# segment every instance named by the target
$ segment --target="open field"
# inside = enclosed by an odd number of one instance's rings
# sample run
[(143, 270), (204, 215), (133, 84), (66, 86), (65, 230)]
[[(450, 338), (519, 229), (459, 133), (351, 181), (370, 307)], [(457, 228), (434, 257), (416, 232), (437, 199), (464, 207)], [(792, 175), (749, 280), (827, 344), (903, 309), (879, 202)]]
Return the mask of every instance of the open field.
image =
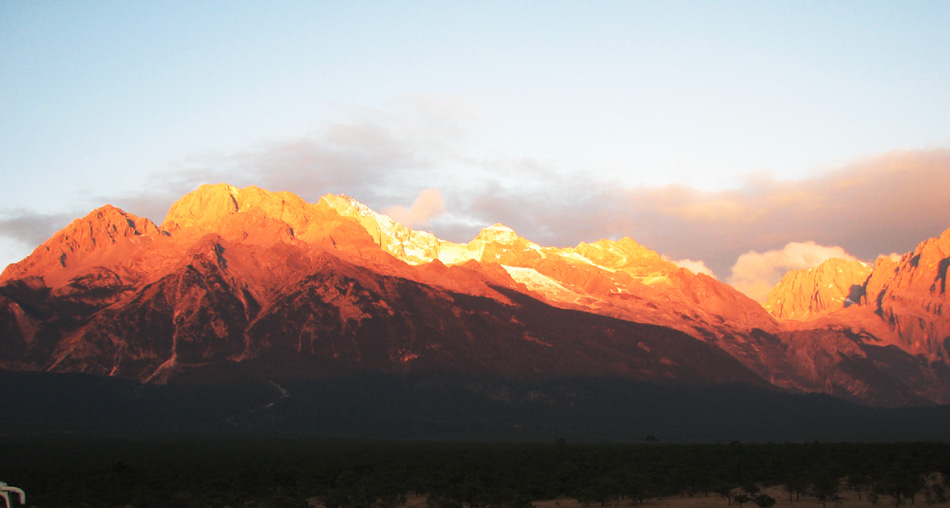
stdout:
[[(718, 494), (711, 493), (707, 496), (696, 495), (692, 497), (684, 496), (676, 496), (646, 499), (641, 505), (635, 501), (628, 500), (620, 500), (619, 506), (642, 506), (658, 508), (719, 508), (732, 506), (739, 507), (738, 503), (733, 502), (731, 506), (726, 499)], [(869, 501), (865, 492), (859, 496), (856, 491), (844, 490), (839, 493), (840, 500), (836, 503), (830, 501), (825, 503), (825, 508), (884, 508), (895, 505), (893, 499), (887, 498), (879, 499), (876, 504)], [(780, 487), (766, 487), (762, 491), (777, 500), (773, 508), (787, 507), (804, 508), (820, 508), (824, 505), (816, 498), (808, 496), (803, 496), (796, 500), (789, 501), (788, 493)], [(574, 499), (562, 499), (537, 501), (533, 503), (535, 508), (597, 508), (600, 504), (582, 503)], [(950, 507), (950, 502), (932, 503), (927, 502), (921, 495), (915, 501), (915, 506)], [(743, 503), (743, 508), (758, 508), (753, 502)], [(414, 508), (425, 508), (424, 498), (422, 504)], [(618, 506), (615, 502), (606, 506)]]
[[(730, 505), (727, 499), (715, 493), (709, 493), (708, 497), (701, 494), (691, 496), (675, 496), (645, 499), (642, 504), (634, 500), (626, 499), (605, 504), (605, 508), (640, 506), (658, 508), (718, 508), (734, 506), (738, 508), (739, 504), (734, 502)], [(893, 498), (879, 498), (875, 504), (868, 500), (867, 493), (844, 489), (839, 494), (840, 499), (837, 503), (829, 501), (824, 504), (825, 508), (884, 508), (895, 505)], [(788, 492), (780, 487), (774, 486), (764, 488), (760, 491), (776, 499), (776, 503), (773, 508), (789, 507), (802, 508), (822, 508), (823, 503), (813, 496), (802, 496), (796, 499), (789, 500)], [(562, 497), (556, 499), (535, 501), (531, 503), (536, 508), (599, 508), (601, 503), (583, 503), (575, 499)], [(902, 502), (901, 506), (940, 507), (950, 507), (950, 501), (938, 502), (928, 501), (923, 495), (919, 495), (912, 506), (909, 502)], [(405, 508), (427, 508), (425, 496), (412, 495), (408, 498)], [(743, 508), (759, 508), (752, 502), (743, 503)]]
[[(739, 504), (734, 502), (730, 505), (724, 497), (711, 492), (708, 496), (698, 495), (690, 496), (676, 496), (646, 499), (641, 504), (634, 500), (624, 499), (619, 502), (606, 503), (604, 508), (640, 506), (658, 508), (719, 508), (733, 506), (738, 508)], [(859, 496), (856, 491), (844, 490), (839, 495), (841, 499), (836, 503), (830, 501), (825, 503), (826, 508), (884, 508), (895, 505), (893, 499), (888, 498), (879, 499), (875, 504), (868, 500), (865, 492)], [(771, 496), (777, 501), (773, 508), (787, 507), (804, 508), (821, 508), (823, 503), (814, 497), (803, 496), (796, 500), (789, 501), (788, 493), (780, 487), (763, 488), (761, 492)], [(601, 503), (583, 503), (575, 499), (563, 498), (535, 501), (531, 503), (536, 508), (599, 508)], [(929, 502), (920, 495), (913, 505), (902, 502), (901, 506), (940, 507), (950, 507), (950, 501), (938, 502)], [(412, 495), (407, 500), (404, 508), (427, 508), (426, 496)], [(753, 502), (743, 503), (743, 508), (758, 508)]]
[[(206, 507), (451, 508), (590, 508), (641, 505), (653, 507), (705, 508), (738, 506), (719, 492), (740, 492), (740, 486), (764, 485), (762, 492), (775, 499), (774, 507), (818, 508), (824, 505), (813, 493), (827, 492), (824, 508), (863, 508), (895, 506), (895, 495), (918, 506), (950, 506), (947, 502), (929, 503), (950, 491), (946, 477), (950, 469), (950, 443), (837, 444), (819, 443), (674, 445), (670, 444), (569, 444), (562, 441), (544, 444), (332, 441), (305, 439), (126, 438), (61, 436), (24, 439), (0, 438), (0, 480), (27, 490), (31, 506), (50, 508), (84, 505), (90, 508)], [(875, 505), (867, 496), (872, 489), (880, 495)], [(839, 503), (831, 502), (836, 485)], [(759, 508), (749, 500), (742, 508)], [(861, 495), (849, 486), (861, 485)]]

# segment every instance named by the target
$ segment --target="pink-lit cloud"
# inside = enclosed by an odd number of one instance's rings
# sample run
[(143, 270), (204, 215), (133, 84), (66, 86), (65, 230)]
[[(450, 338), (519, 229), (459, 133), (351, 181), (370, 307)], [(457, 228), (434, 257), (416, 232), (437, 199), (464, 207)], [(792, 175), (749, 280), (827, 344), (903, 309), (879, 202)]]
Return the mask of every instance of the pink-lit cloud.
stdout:
[[(761, 176), (736, 189), (716, 192), (684, 191), (676, 188), (638, 189), (631, 192), (631, 199), (636, 202), (635, 215), (651, 223), (650, 234), (656, 236), (642, 241), (668, 255), (701, 258), (721, 274), (740, 254), (750, 250), (764, 251), (778, 249), (790, 242), (812, 241), (824, 245), (839, 245), (860, 258), (872, 260), (882, 253), (908, 251), (925, 238), (936, 236), (950, 225), (950, 150), (949, 149), (893, 152), (827, 171), (818, 177), (796, 181), (783, 181)], [(694, 210), (713, 203), (734, 202), (746, 210), (741, 220), (714, 213), (697, 217), (670, 208), (668, 203), (677, 200), (671, 194), (682, 200), (681, 210)], [(722, 206), (712, 206), (711, 211), (722, 210)]]
[(726, 282), (756, 301), (764, 301), (770, 291), (781, 279), (784, 274), (790, 270), (797, 269), (812, 268), (831, 258), (838, 258), (848, 260), (857, 260), (842, 248), (837, 246), (823, 246), (811, 241), (805, 242), (790, 242), (781, 249), (758, 252), (753, 250), (740, 255), (731, 269), (731, 273)]
[(441, 191), (437, 189), (430, 188), (421, 190), (418, 196), (409, 208), (397, 205), (384, 210), (383, 213), (399, 223), (414, 228), (427, 225), (431, 219), (443, 213), (445, 209)]

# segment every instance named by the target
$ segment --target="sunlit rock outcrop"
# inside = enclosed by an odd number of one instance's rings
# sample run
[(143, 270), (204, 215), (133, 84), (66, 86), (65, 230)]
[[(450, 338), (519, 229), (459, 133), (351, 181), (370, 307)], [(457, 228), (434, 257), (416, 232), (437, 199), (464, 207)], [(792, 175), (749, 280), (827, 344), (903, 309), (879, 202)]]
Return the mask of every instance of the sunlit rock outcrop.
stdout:
[(867, 284), (864, 304), (872, 307), (899, 336), (903, 346), (927, 356), (931, 359), (950, 363), (950, 296), (947, 291), (947, 279), (950, 266), (950, 228), (939, 236), (922, 242), (912, 252), (905, 254), (896, 262), (887, 258), (882, 258), (876, 263)]
[(789, 271), (770, 292), (763, 306), (774, 316), (779, 319), (807, 320), (816, 318), (859, 303), (864, 295), (864, 288), (872, 269), (863, 262), (832, 258), (813, 268)]

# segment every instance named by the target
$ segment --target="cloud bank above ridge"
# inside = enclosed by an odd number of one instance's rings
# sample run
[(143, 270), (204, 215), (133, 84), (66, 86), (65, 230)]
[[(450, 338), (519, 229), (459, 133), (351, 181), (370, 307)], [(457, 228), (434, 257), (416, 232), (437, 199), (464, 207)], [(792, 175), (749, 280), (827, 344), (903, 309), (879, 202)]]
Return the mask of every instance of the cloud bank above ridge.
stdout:
[[(173, 201), (204, 183), (227, 182), (238, 186), (255, 185), (274, 191), (289, 190), (312, 202), (327, 193), (346, 194), (399, 221), (456, 242), (468, 242), (482, 227), (501, 222), (538, 244), (560, 246), (628, 236), (695, 271), (706, 271), (750, 289), (768, 283), (784, 265), (771, 252), (785, 252), (789, 245), (838, 246), (841, 253), (870, 261), (882, 253), (905, 252), (950, 226), (950, 147), (898, 150), (827, 168), (797, 180), (778, 179), (766, 172), (749, 176), (725, 190), (703, 190), (681, 183), (648, 186), (595, 168), (570, 169), (542, 160), (486, 149), (474, 133), (479, 119), (448, 99), (412, 97), (393, 114), (369, 111), (301, 138), (268, 143), (248, 152), (197, 157), (154, 174), (145, 189), (109, 196), (94, 196), (92, 207), (75, 210), (75, 218), (107, 202), (159, 223)], [(31, 248), (70, 221), (67, 214), (50, 216), (27, 210), (0, 211), (0, 235)], [(649, 173), (650, 168), (630, 168), (631, 174)], [(751, 269), (755, 259), (762, 270)]]

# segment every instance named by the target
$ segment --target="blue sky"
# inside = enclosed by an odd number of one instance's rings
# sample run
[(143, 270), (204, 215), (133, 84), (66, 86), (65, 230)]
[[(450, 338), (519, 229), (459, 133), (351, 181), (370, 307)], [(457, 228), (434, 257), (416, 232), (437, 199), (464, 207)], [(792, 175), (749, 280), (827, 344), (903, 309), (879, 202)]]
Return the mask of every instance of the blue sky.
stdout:
[[(296, 192), (311, 202), (328, 192), (349, 194), (380, 211), (410, 208), (425, 189), (437, 189), (442, 203), (412, 225), (455, 241), (467, 241), (482, 227), (501, 221), (539, 244), (565, 245), (627, 235), (672, 258), (703, 261), (724, 281), (739, 254), (780, 250), (789, 242), (816, 242), (870, 261), (879, 254), (904, 251), (950, 226), (950, 210), (940, 197), (950, 190), (950, 2), (30, 2), (14, 0), (0, 5), (0, 267), (20, 259), (54, 231), (106, 202), (159, 222), (174, 199), (204, 183), (221, 181)], [(861, 181), (860, 190), (837, 199), (828, 188)], [(873, 195), (874, 209), (862, 214), (846, 211), (868, 205)]]

